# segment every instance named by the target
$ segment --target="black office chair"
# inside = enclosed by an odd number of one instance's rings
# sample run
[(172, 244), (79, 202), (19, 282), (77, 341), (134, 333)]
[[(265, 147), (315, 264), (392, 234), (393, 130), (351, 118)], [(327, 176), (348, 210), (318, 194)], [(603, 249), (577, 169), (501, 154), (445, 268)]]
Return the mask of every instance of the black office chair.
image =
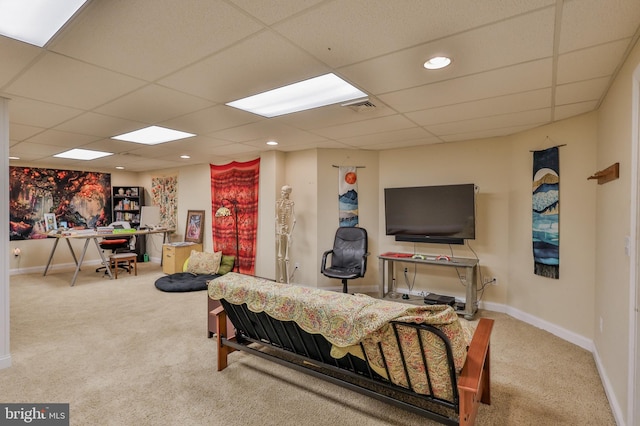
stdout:
[[(368, 238), (366, 229), (355, 227), (341, 227), (336, 230), (333, 249), (323, 252), (321, 267), (321, 273), (327, 277), (341, 279), (344, 293), (348, 293), (348, 287), (347, 280), (364, 277), (366, 271), (368, 252)], [(331, 265), (327, 268), (327, 259), (329, 254), (331, 254)]]

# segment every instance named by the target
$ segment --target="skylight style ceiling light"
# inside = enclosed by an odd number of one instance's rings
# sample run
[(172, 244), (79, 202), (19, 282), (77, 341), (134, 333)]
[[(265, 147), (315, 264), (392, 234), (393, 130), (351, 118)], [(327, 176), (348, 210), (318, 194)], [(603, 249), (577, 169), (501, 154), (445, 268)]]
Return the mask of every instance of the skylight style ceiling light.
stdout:
[(71, 150), (54, 155), (54, 157), (61, 158), (73, 159), (82, 160), (91, 160), (108, 156), (114, 154), (112, 153), (92, 150), (80, 149), (71, 149)]
[(443, 68), (451, 64), (452, 60), (450, 58), (442, 56), (437, 56), (430, 59), (424, 63), (424, 68), (431, 70), (434, 70)]
[(62, 1), (40, 0), (0, 0), (0, 34), (18, 40), (41, 47), (45, 45), (76, 12), (88, 0), (66, 0)]
[(270, 146), (277, 146), (278, 144), (278, 142), (271, 140), (273, 141), (267, 141), (266, 144)]
[(175, 130), (157, 126), (152, 126), (141, 129), (135, 131), (112, 137), (111, 139), (114, 139), (144, 144), (149, 145), (153, 145), (191, 137), (196, 136), (194, 134)]
[(332, 73), (313, 78), (231, 102), (226, 105), (240, 109), (269, 118), (319, 107), (351, 100), (368, 96), (366, 94)]

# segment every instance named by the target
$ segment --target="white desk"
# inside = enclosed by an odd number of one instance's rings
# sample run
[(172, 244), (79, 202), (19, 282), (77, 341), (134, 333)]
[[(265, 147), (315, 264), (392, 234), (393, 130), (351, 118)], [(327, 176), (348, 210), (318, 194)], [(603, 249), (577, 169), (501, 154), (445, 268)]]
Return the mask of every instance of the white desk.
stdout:
[[(157, 229), (155, 230), (139, 230), (134, 232), (118, 233), (111, 233), (107, 234), (94, 232), (90, 233), (72, 233), (68, 235), (61, 234), (49, 234), (47, 238), (56, 238), (44, 271), (43, 276), (46, 276), (48, 270), (57, 247), (60, 240), (65, 240), (73, 257), (76, 267), (73, 277), (71, 281), (71, 287), (75, 284), (76, 279), (87, 251), (90, 242), (93, 241), (97, 249), (101, 259), (101, 264), (105, 267), (110, 279), (114, 279), (110, 268), (109, 261), (105, 256), (99, 245), (99, 240), (109, 237), (120, 237), (124, 238), (130, 236), (135, 236), (164, 233), (163, 244), (169, 240), (169, 233), (175, 231), (171, 229)], [(85, 241), (79, 260), (77, 259), (70, 241), (72, 239), (84, 239)]]
[(381, 297), (386, 298), (390, 291), (396, 291), (391, 288), (395, 274), (395, 264), (399, 262), (457, 268), (465, 268), (465, 276), (466, 292), (465, 309), (459, 312), (464, 314), (465, 319), (472, 319), (477, 311), (477, 289), (476, 284), (477, 270), (479, 261), (477, 259), (453, 257), (448, 260), (437, 260), (435, 256), (424, 259), (415, 259), (411, 257), (399, 257), (388, 255), (379, 255), (379, 271), (381, 275), (380, 289)]

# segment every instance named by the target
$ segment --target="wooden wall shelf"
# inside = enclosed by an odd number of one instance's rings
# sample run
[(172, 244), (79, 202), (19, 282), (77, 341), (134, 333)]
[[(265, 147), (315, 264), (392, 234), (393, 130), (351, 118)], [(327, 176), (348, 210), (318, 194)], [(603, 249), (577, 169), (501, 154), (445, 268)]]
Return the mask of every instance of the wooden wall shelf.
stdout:
[(587, 178), (588, 180), (593, 179), (597, 179), (598, 184), (603, 184), (619, 178), (619, 163), (616, 163), (602, 170), (595, 173), (591, 176)]

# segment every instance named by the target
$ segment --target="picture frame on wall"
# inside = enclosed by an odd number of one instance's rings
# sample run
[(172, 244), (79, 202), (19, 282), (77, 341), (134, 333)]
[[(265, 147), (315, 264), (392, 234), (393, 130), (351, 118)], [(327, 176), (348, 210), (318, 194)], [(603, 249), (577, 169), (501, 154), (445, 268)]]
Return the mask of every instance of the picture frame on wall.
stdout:
[(189, 210), (187, 216), (187, 220), (185, 232), (185, 236), (184, 241), (187, 242), (199, 243), (200, 245), (203, 241), (203, 232), (204, 218), (205, 210)]
[(57, 230), (58, 227), (56, 222), (56, 218), (54, 213), (44, 213), (45, 230), (48, 232), (53, 230)]

